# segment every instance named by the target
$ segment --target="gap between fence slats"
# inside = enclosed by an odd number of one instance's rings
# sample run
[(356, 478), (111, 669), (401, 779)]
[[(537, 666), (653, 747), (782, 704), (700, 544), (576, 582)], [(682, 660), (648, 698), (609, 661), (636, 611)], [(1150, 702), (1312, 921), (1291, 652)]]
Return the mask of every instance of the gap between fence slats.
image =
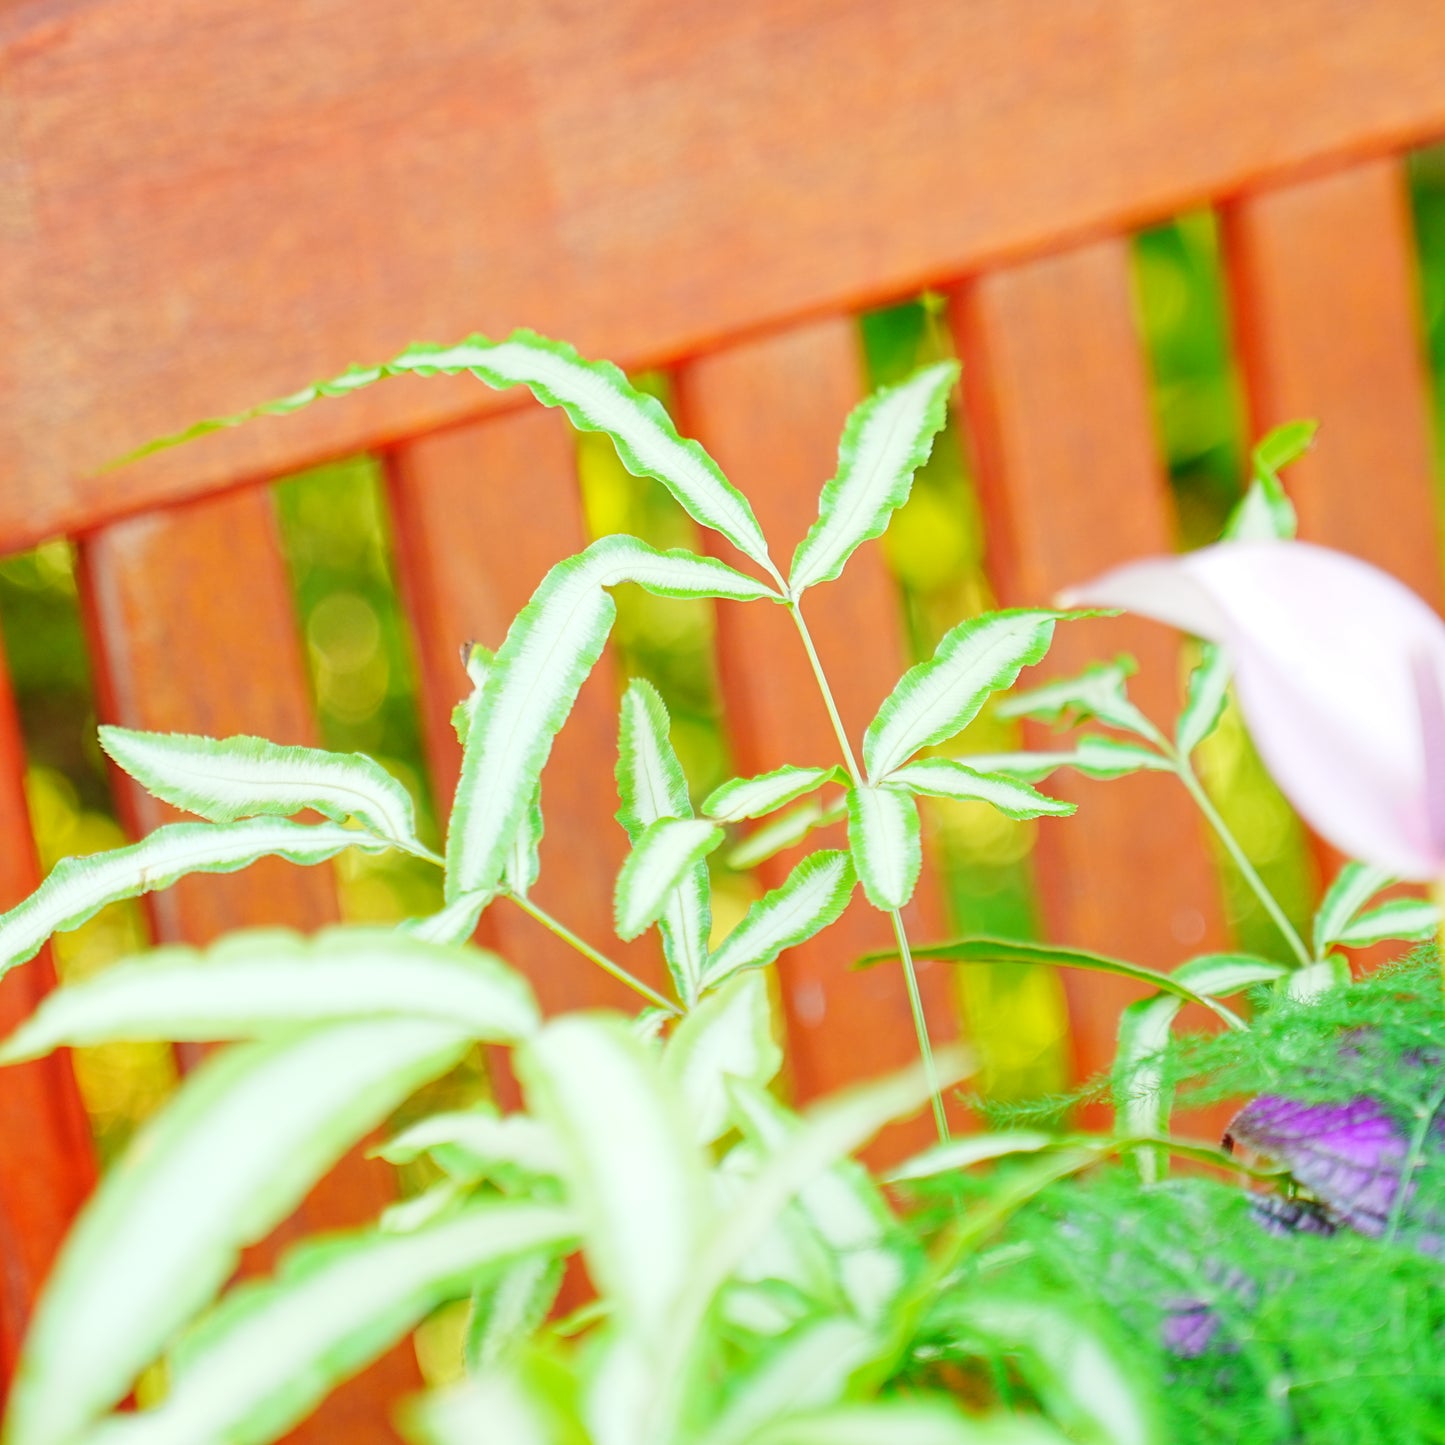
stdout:
[[(401, 588), (416, 630), (428, 751), (440, 809), (445, 814), (455, 789), (461, 751), (449, 719), (453, 706), (470, 688), (459, 654), (468, 640), (498, 648), (508, 628), (551, 566), (586, 545), (573, 437), (565, 422), (556, 413), (533, 408), (416, 440), (392, 453), (388, 466)], [(655, 984), (661, 968), (650, 935), (629, 946), (618, 943), (612, 929), (612, 888), (627, 851), (626, 834), (613, 818), (618, 806), (614, 777), (619, 692), (617, 670), (609, 649), (592, 673), (554, 747), (543, 780), (544, 832), (539, 880), (533, 892), (538, 902), (590, 943)], [(531, 979), (547, 1012), (592, 1007), (638, 1008), (639, 999), (505, 900), (492, 906), (483, 920), (484, 934)]]
[[(66, 1050), (43, 1059), (0, 1069), (0, 1398), (4, 1397), (29, 1312), (73, 1216), (94, 1182), (94, 1167), (90, 1132)], [(24, 790), (25, 753), (7, 672), (0, 658), (0, 911), (11, 907), (37, 886), (39, 874)], [(10, 1034), (33, 1010), (55, 981), (49, 949), (0, 980), (0, 1038)]]
[[(301, 647), (269, 489), (253, 486), (112, 526), (83, 539), (80, 550), (82, 600), (92, 644), (102, 718), (132, 727), (223, 736), (246, 732), (286, 744), (315, 744), (316, 735)], [(334, 880), (329, 865), (306, 868), (269, 858), (235, 875), (193, 877), (148, 898), (157, 941), (203, 944), (232, 929), (268, 925), (311, 931), (337, 920)], [(312, 1445), (343, 1439), (358, 1445), (391, 1445), (395, 1438), (387, 1423), (389, 1403), (420, 1382), (412, 1351), (404, 1344), (343, 1389), (287, 1440)], [(247, 1264), (270, 1270), (280, 1250), (303, 1235), (371, 1221), (395, 1195), (390, 1170), (357, 1150), (318, 1184), (301, 1208)], [(118, 800), (130, 831), (140, 836), (181, 815), (118, 776)]]
[[(856, 328), (840, 317), (702, 358), (676, 376), (679, 418), (684, 431), (699, 438), (752, 503), (780, 566), (817, 515), (819, 490), (836, 468), (838, 439), (847, 413), (862, 396), (862, 366)], [(860, 888), (844, 918), (816, 939), (786, 953), (780, 963), (795, 1091), (805, 1099), (900, 1066), (918, 1056), (902, 975), (896, 965), (850, 972), (852, 960), (893, 943), (889, 922), (865, 902)], [(720, 604), (718, 610), (719, 663), (737, 770), (747, 775), (787, 763), (826, 764), (840, 761), (838, 747), (798, 637), (783, 609), (762, 604)], [(855, 751), (867, 724), (906, 666), (900, 600), (875, 542), (855, 552), (842, 578), (807, 593), (804, 610)], [(937, 1040), (957, 1035), (957, 1015), (947, 967), (922, 965), (921, 982), (932, 1033)], [(913, 939), (938, 938), (944, 927), (938, 882), (929, 867), (905, 916)], [(840, 824), (759, 869), (764, 886), (775, 887), (806, 850), (844, 845)], [(893, 1140), (893, 1148), (926, 1141), (930, 1125), (922, 1118)], [(745, 569), (751, 567), (718, 538), (717, 551)]]
[[(988, 567), (1004, 605), (1050, 605), (1056, 591), (1126, 559), (1172, 549), (1173, 537), (1166, 489), (1152, 434), (1144, 365), (1133, 317), (1126, 241), (1109, 239), (1061, 255), (984, 275), (953, 293), (952, 321), (965, 366), (964, 385), (986, 525)], [(1221, 942), (1219, 888), (1192, 805), (1175, 780), (1155, 773), (1098, 784), (1063, 772), (1048, 781), (1047, 789), (1079, 803), (1079, 814), (1066, 820), (1040, 820), (1036, 865), (1048, 938), (1163, 967)], [(1132, 694), (1154, 721), (1170, 725), (1179, 705), (1179, 656), (1176, 638), (1163, 627), (1135, 620), (1100, 620), (1061, 624), (1047, 664), (1023, 680), (1067, 675), (1098, 659), (1129, 651), (1141, 663)], [(1112, 1060), (1118, 1008), (1140, 992), (1119, 979), (1065, 972), (1077, 1072), (1086, 1078)], [(1047, 745), (1042, 729), (1030, 728), (1030, 745)]]
[[(1289, 468), (1284, 480), (1299, 509), (1301, 537), (1360, 556), (1394, 574), (1438, 609), (1444, 599), (1432, 448), (1432, 412), (1417, 294), (1415, 246), (1402, 163), (1388, 158), (1240, 200), (1223, 211), (1225, 252), (1253, 435), (1290, 420), (1311, 416), (1321, 423), (1314, 451)], [(1345, 860), (1317, 838), (1314, 850), (1327, 877)], [(1380, 963), (1399, 951), (1389, 944), (1354, 953), (1361, 965)], [(1423, 897), (1419, 887), (1394, 891)]]

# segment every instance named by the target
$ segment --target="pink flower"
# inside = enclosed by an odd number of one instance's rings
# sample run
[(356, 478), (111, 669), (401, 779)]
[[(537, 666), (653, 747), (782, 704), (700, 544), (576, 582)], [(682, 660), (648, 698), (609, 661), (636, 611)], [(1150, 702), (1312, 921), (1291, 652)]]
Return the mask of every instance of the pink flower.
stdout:
[(1284, 793), (1311, 827), (1342, 852), (1407, 879), (1435, 880), (1445, 876), (1445, 624), (1417, 595), (1387, 574), (1353, 557), (1315, 545), (1291, 541), (1225, 542), (1182, 556), (1142, 560), (1113, 570), (1065, 594), (1065, 604), (1124, 608), (1224, 645), (1231, 656), (1239, 705), (1263, 760)]

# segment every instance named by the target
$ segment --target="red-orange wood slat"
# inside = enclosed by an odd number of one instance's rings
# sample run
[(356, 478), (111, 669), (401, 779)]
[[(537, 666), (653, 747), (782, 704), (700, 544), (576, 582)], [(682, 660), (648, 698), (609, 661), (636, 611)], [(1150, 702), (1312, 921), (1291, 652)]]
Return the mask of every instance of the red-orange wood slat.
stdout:
[[(1166, 489), (1153, 439), (1144, 366), (1134, 322), (1126, 241), (1108, 239), (1056, 256), (983, 275), (953, 294), (952, 319), (965, 367), (964, 387), (987, 530), (987, 564), (1004, 605), (1049, 605), (1056, 591), (1126, 559), (1169, 550), (1174, 542)], [(1099, 784), (1064, 773), (1049, 780), (1049, 789), (1080, 804), (1076, 817), (1041, 821), (1036, 866), (1049, 938), (1160, 967), (1219, 943), (1221, 930), (1216, 880), (1192, 805), (1175, 780), (1155, 773)], [(1132, 695), (1156, 722), (1171, 725), (1180, 699), (1178, 646), (1172, 633), (1156, 625), (1130, 619), (1061, 623), (1053, 650), (1037, 678), (1075, 672), (1092, 661), (1129, 651), (1141, 664)], [(1065, 973), (1077, 1069), (1085, 1077), (1112, 1060), (1118, 1007), (1138, 992), (1122, 981), (1093, 974)]]
[[(836, 468), (838, 439), (847, 413), (862, 395), (862, 366), (856, 329), (850, 320), (838, 317), (694, 360), (675, 377), (682, 429), (702, 441), (732, 481), (749, 497), (780, 567), (817, 515), (819, 490)], [(893, 944), (888, 920), (869, 906), (859, 889), (845, 917), (818, 938), (786, 953), (780, 963), (794, 1085), (803, 1099), (902, 1065), (918, 1056), (915, 1035), (899, 968), (849, 969), (858, 956)], [(798, 636), (783, 609), (770, 603), (718, 604), (719, 663), (737, 770), (747, 775), (788, 763), (825, 765), (840, 762), (839, 748)], [(842, 578), (806, 593), (804, 611), (855, 751), (869, 721), (906, 666), (900, 600), (876, 544), (868, 544), (853, 556)], [(922, 965), (921, 981), (932, 1032), (939, 1040), (957, 1034), (957, 1019), (947, 967)], [(914, 939), (939, 938), (944, 921), (936, 878), (930, 868), (904, 917)], [(765, 886), (776, 887), (802, 850), (794, 850), (759, 870)], [(841, 825), (809, 840), (808, 847), (842, 845)], [(745, 569), (751, 567), (718, 538), (717, 550)]]
[[(301, 646), (269, 490), (255, 485), (112, 526), (82, 540), (82, 598), (93, 643), (102, 716), (128, 726), (225, 736), (245, 732), (292, 745), (316, 742)], [(202, 944), (228, 930), (266, 924), (310, 931), (334, 922), (338, 911), (330, 866), (303, 868), (272, 858), (234, 875), (194, 877), (149, 898), (157, 939)], [(342, 1390), (290, 1438), (312, 1445), (343, 1439), (363, 1445), (392, 1445), (387, 1405), (420, 1382), (410, 1345), (403, 1345)], [(357, 1151), (342, 1161), (251, 1263), (270, 1269), (280, 1248), (306, 1234), (371, 1221), (394, 1196), (390, 1171)], [(139, 835), (179, 815), (124, 780), (119, 794), (129, 827)]]
[(658, 25), (656, 0), (588, 7), (420, 0), (318, 0), (283, 11), (248, 0), (210, 0), (201, 26), (190, 0), (50, 0), (4, 7), (0, 29), (6, 120), (0, 128), (0, 445), (8, 477), (0, 498), (0, 550), (234, 480), (414, 435), (483, 406), (468, 382), (396, 386), (227, 436), (122, 476), (97, 475), (98, 464), (154, 436), (425, 340), (531, 324), (629, 365), (668, 363), (751, 329), (876, 303), (1080, 236), (1121, 229), (1329, 160), (1413, 145), (1445, 129), (1445, 10), (1434, 0), (1348, 5), (1336, 0), (1134, 0), (1128, 4), (1002, 0), (713, 0), (688, 6), (685, 25)]
[[(1403, 165), (1392, 157), (1239, 200), (1225, 209), (1223, 232), (1241, 362), (1254, 435), (1296, 418), (1315, 417), (1321, 426), (1314, 450), (1288, 469), (1284, 482), (1298, 506), (1302, 537), (1353, 553), (1391, 572), (1439, 608), (1442, 602), (1440, 542), (1432, 452), (1432, 412), (1418, 305), (1413, 236)], [(1388, 943), (1356, 954), (1361, 965), (1377, 964), (1399, 952)], [(1319, 842), (1316, 849), (1327, 875), (1343, 861), (1334, 850)], [(1395, 889), (1422, 896), (1423, 889)]]
[[(0, 1400), (4, 1396), (31, 1308), (70, 1221), (93, 1184), (94, 1170), (90, 1133), (66, 1051), (41, 1060), (0, 1070)], [(0, 659), (0, 912), (13, 906), (35, 888), (39, 875), (23, 785), (25, 754), (8, 676)], [(28, 1016), (55, 981), (49, 949), (0, 980), (0, 1037), (6, 1036)]]
[[(530, 407), (482, 422), (421, 438), (392, 453), (389, 470), (398, 565), (418, 640), (426, 737), (439, 805), (448, 808), (455, 788), (460, 753), (449, 715), (469, 686), (459, 655), (467, 640), (499, 647), (512, 620), (552, 565), (586, 545), (573, 436), (560, 414)], [(533, 894), (537, 902), (590, 943), (656, 984), (661, 968), (647, 939), (625, 947), (612, 934), (612, 890), (626, 852), (626, 835), (613, 818), (618, 806), (614, 777), (618, 706), (618, 673), (608, 651), (587, 681), (554, 747), (543, 778), (544, 830), (541, 873)], [(483, 932), (509, 959), (528, 973), (547, 1012), (583, 1007), (637, 1007), (637, 997), (505, 900), (488, 911)]]
[(1223, 232), (1239, 348), (1254, 435), (1296, 418), (1318, 418), (1320, 429), (1314, 451), (1289, 468), (1284, 480), (1298, 507), (1303, 538), (1351, 552), (1395, 574), (1438, 608), (1442, 600), (1441, 563), (1431, 444), (1431, 409), (1417, 297), (1415, 247), (1402, 162), (1389, 158), (1245, 198), (1225, 208)]

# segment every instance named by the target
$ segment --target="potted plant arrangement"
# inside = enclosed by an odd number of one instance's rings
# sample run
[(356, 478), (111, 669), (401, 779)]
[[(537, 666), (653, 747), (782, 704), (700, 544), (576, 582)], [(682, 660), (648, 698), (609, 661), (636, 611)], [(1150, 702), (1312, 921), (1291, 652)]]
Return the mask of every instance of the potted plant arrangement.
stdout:
[[(394, 928), (240, 932), (203, 951), (162, 947), (52, 994), (0, 1049), (4, 1063), (67, 1046), (130, 1038), (222, 1042), (142, 1132), (78, 1219), (34, 1316), (4, 1419), (4, 1445), (256, 1445), (279, 1438), (339, 1384), (449, 1300), (471, 1299), (461, 1382), (403, 1403), (399, 1425), (416, 1445), (1131, 1445), (1198, 1440), (1395, 1442), (1439, 1439), (1444, 1412), (1445, 1011), (1432, 950), (1355, 981), (1338, 950), (1385, 939), (1428, 941), (1439, 927), (1434, 903), (1376, 897), (1389, 882), (1445, 874), (1445, 625), (1412, 594), (1360, 563), (1297, 542), (1279, 471), (1311, 441), (1305, 425), (1271, 434), (1222, 544), (1123, 568), (1050, 605), (965, 620), (885, 698), (861, 739), (843, 730), (800, 605), (889, 524), (942, 425), (957, 367), (940, 362), (869, 398), (850, 417), (814, 523), (783, 573), (744, 496), (620, 371), (528, 333), (407, 352), (264, 408), (281, 412), (397, 374), (472, 373), (491, 387), (525, 386), (580, 428), (608, 433), (627, 467), (664, 484), (694, 519), (734, 544), (746, 566), (610, 535), (548, 571), (495, 654), (472, 647), (455, 722), (464, 757), (442, 857), (422, 844), (407, 791), (370, 759), (269, 743), (103, 729), (108, 755), (156, 796), (196, 816), (114, 852), (64, 862), (0, 923), (0, 973), (112, 901), (273, 855), (312, 865), (350, 848), (409, 851), (444, 870), (446, 907)], [(1205, 955), (1165, 973), (1088, 953), (992, 940), (910, 940), (900, 915), (920, 875), (920, 797), (978, 799), (1018, 819), (1073, 811), (1035, 786), (1062, 767), (1102, 780), (1145, 769), (1173, 773), (1200, 803), (1282, 929), (1282, 956)], [(549, 750), (608, 635), (623, 580), (659, 593), (786, 609), (836, 728), (838, 751), (691, 796), (658, 692), (635, 680), (621, 699), (616, 779), (630, 853), (616, 883), (617, 935), (659, 929), (670, 987), (654, 990), (534, 902)], [(1084, 1134), (1040, 1110), (950, 1138), (944, 1099), (971, 1077), (965, 1051), (932, 1049), (913, 970), (921, 952), (962, 961), (1005, 957), (1130, 975), (1147, 991), (1121, 1015), (1114, 1071), (1086, 1089), (1113, 1102), (1113, 1128)], [(893, 922), (895, 967), (918, 1024), (918, 1067), (793, 1111), (771, 1089), (784, 1062), (763, 969), (837, 919), (858, 890)], [(388, 1160), (429, 1159), (435, 1183), (362, 1230), (302, 1243), (272, 1277), (226, 1288), (242, 1248), (269, 1232), (333, 1163), (480, 1042), (510, 1049), (524, 1107), (424, 1114), (381, 1146)], [(1010, 710), (1078, 728), (1060, 750), (961, 757), (936, 751), (1034, 664), (1082, 609), (1137, 610), (1206, 639), (1175, 725), (1166, 731), (1134, 707), (1120, 663), (1015, 693)], [(1190, 758), (1218, 721), (1231, 683), (1265, 761), (1308, 821), (1349, 856), (1303, 939), (1268, 894), (1200, 787)], [(514, 905), (536, 915), (638, 993), (637, 1014), (570, 1013), (544, 1020), (521, 973), (470, 941), (483, 910)], [(846, 816), (847, 848), (813, 850), (724, 937), (713, 937), (707, 857), (738, 829), (799, 843), (813, 820)], [(850, 1157), (889, 1121), (931, 1107), (940, 1142), (878, 1178)], [(1177, 1104), (1243, 1099), (1224, 1141), (1175, 1136)], [(566, 1261), (579, 1254), (595, 1293), (568, 1313), (557, 1307)], [(122, 1410), (139, 1374), (164, 1359), (168, 1380), (158, 1404)], [(1190, 1002), (1216, 1015), (1216, 1032), (1185, 1036), (1175, 1022)]]

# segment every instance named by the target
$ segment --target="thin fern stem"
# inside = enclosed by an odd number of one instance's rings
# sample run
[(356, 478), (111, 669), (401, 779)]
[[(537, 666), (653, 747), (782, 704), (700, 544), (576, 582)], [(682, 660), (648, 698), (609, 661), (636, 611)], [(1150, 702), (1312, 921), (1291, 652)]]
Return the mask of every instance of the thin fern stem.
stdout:
[(587, 943), (558, 920), (528, 898), (520, 894), (507, 892), (504, 896), (559, 938), (604, 971), (657, 1007), (672, 1015), (680, 1015), (683, 1011), (673, 1002)]
[[(900, 955), (921, 1062), (929, 1091), (933, 1115), (940, 1142), (947, 1142), (950, 1136), (932, 1044), (913, 957), (900, 910), (888, 911)], [(802, 615), (798, 601), (794, 598), (788, 609), (801, 639), (850, 775), (855, 785), (863, 785), (863, 777), (810, 632)]]
[(948, 1142), (950, 1133), (916, 970), (900, 912), (895, 909), (889, 913), (904, 973), (910, 1006), (936, 1128), (940, 1142)]
[(864, 780), (814, 643), (801, 611), (799, 602), (795, 600), (789, 604), (788, 609), (802, 642), (851, 778), (854, 784), (861, 784)]
[(1408, 1203), (1414, 1192), (1413, 1187), (1416, 1174), (1424, 1160), (1425, 1152), (1435, 1128), (1440, 1111), (1445, 1105), (1445, 1084), (1441, 1084), (1430, 1096), (1418, 1113), (1416, 1124), (1409, 1142), (1407, 1154), (1399, 1172), (1398, 1183), (1382, 1239), (1389, 1243), (1397, 1237)]
[(1210, 798), (1187, 760), (1171, 749), (1174, 770), (1216, 834), (1251, 889), (1302, 966), (1309, 966), (1314, 960), (1276, 898), (1268, 888)]

